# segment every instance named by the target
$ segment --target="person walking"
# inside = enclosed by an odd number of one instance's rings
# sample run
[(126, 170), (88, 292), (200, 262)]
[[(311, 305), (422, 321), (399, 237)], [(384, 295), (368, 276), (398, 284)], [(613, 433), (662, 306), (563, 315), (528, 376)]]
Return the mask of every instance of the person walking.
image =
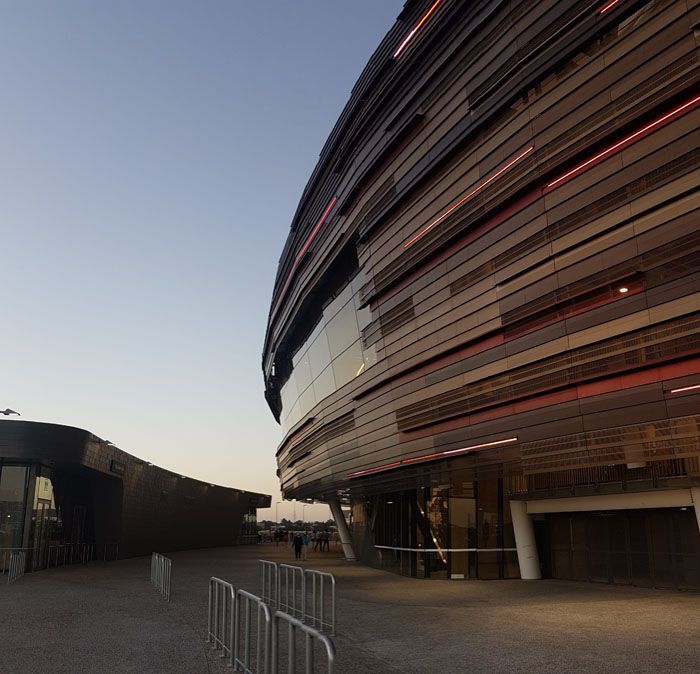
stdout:
[(306, 531), (303, 532), (302, 541), (303, 546), (302, 551), (302, 561), (306, 561), (307, 559), (307, 554), (309, 543), (309, 537)]
[(321, 551), (330, 551), (329, 544), (329, 534), (327, 530), (324, 530), (321, 535)]
[(301, 534), (297, 533), (294, 538), (292, 542), (295, 554), (295, 559), (300, 561), (303, 545)]

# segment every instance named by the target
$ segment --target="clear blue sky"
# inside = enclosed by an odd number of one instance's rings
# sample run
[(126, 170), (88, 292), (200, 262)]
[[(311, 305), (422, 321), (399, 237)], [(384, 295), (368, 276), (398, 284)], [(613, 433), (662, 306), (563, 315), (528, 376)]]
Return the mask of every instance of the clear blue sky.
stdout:
[[(8, 0), (0, 5), (0, 82), (2, 97), (0, 136), (0, 294), (2, 305), (0, 407), (18, 410), (24, 419), (82, 427), (157, 465), (207, 481), (273, 494), (273, 502), (280, 499), (274, 454), (282, 434), (263, 400), (261, 353), (274, 276), (293, 213), (322, 146), (366, 62), (399, 13), (404, 0), (113, 0)], [(325, 508), (308, 508), (307, 517), (325, 515)], [(292, 506), (281, 505), (279, 515), (292, 516)]]

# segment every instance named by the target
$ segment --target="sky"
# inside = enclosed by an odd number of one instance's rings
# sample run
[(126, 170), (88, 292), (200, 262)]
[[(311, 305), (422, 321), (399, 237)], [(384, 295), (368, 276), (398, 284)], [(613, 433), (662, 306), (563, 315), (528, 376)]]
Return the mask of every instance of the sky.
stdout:
[(20, 411), (20, 419), (82, 427), (129, 453), (167, 469), (209, 482), (271, 494), (273, 506), (258, 517), (329, 518), (327, 506), (281, 503), (274, 455), (283, 433), (264, 402), (261, 351), (277, 265), (295, 209), (321, 149), (366, 62), (400, 13), (404, 0), (111, 0), (6, 0), (0, 4), (0, 307), (0, 407)]

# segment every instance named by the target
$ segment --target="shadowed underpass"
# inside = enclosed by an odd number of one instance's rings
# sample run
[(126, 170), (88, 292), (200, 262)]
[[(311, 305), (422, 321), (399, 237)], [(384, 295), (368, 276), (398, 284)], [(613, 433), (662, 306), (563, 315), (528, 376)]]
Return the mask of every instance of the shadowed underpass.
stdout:
[[(344, 561), (335, 553), (310, 553), (305, 566), (333, 572), (337, 580), (338, 612), (336, 673), (349, 674), (408, 672), (412, 674), (476, 672), (480, 674), (550, 672), (602, 673), (655, 672), (697, 673), (700, 653), (700, 595), (563, 581), (437, 581), (405, 578)], [(172, 602), (166, 604), (149, 582), (150, 558), (80, 565), (28, 574), (11, 586), (0, 584), (0, 674), (124, 673), (185, 674), (232, 671), (207, 643), (207, 581), (214, 574), (257, 595), (260, 591), (259, 558), (294, 564), (291, 548), (264, 545), (172, 553)]]

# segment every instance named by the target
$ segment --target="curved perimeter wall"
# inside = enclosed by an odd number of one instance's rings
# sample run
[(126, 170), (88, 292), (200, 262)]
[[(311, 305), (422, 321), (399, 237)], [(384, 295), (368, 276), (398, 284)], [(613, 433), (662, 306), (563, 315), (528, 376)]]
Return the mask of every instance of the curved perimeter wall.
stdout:
[(21, 548), (30, 550), (31, 568), (36, 569), (59, 564), (79, 546), (91, 546), (97, 558), (129, 557), (159, 552), (232, 545), (256, 540), (255, 522), (256, 508), (270, 506), (271, 496), (206, 483), (163, 469), (129, 454), (83, 429), (53, 424), (2, 419), (0, 426), (0, 551)]
[[(276, 454), (284, 496), (326, 500), (340, 496), (352, 505), (354, 543), (363, 559), (415, 575), (447, 573), (452, 577), (517, 575), (509, 502), (681, 489), (689, 493), (700, 484), (700, 60), (700, 3), (690, 0), (611, 0), (507, 1), (409, 0), (360, 76), (302, 196), (278, 269), (263, 354), (267, 401), (287, 434)], [(558, 518), (542, 515), (547, 523), (535, 534), (553, 575), (565, 575), (556, 555)], [(690, 518), (693, 565), (688, 586), (699, 587), (697, 526)], [(475, 553), (461, 568), (447, 557), (451, 550)], [(629, 541), (637, 529), (627, 519), (619, 524)], [(645, 519), (646, 551), (654, 540), (653, 526)], [(591, 501), (588, 511), (605, 511), (610, 505)], [(608, 527), (606, 551), (617, 535)]]

